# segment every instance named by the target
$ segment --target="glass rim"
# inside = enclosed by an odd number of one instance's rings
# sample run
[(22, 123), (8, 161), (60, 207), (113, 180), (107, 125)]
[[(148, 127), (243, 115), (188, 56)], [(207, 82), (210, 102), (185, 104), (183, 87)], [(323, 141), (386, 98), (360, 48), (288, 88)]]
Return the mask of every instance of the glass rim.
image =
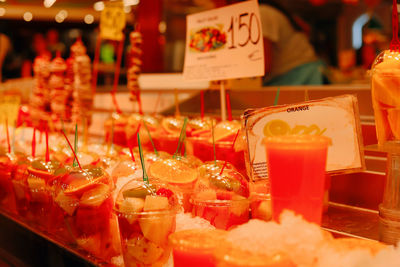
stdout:
[(192, 197), (189, 200), (191, 204), (196, 205), (212, 205), (217, 207), (220, 206), (232, 206), (233, 203), (250, 203), (250, 201), (248, 198), (238, 199), (223, 200), (213, 199), (206, 200)]
[(331, 138), (325, 136), (319, 135), (281, 135), (277, 136), (273, 136), (264, 138), (263, 141), (266, 147), (271, 146), (277, 145), (282, 146), (288, 145), (293, 146), (314, 146), (316, 145), (327, 146), (331, 145), (332, 141)]
[(124, 214), (128, 216), (132, 216), (133, 215), (141, 217), (151, 216), (168, 215), (174, 216), (178, 213), (179, 209), (179, 205), (175, 205), (169, 209), (162, 210), (146, 211), (140, 211), (124, 212), (120, 211), (114, 204), (113, 211), (120, 214)]

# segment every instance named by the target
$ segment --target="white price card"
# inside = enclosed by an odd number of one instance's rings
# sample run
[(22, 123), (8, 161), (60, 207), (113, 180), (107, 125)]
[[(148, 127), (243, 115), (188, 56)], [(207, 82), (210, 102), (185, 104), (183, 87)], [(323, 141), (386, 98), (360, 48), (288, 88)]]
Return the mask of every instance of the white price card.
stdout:
[(106, 2), (103, 11), (101, 12), (100, 23), (100, 34), (103, 39), (106, 39), (120, 41), (123, 39), (123, 30), (125, 27), (126, 22), (126, 18), (124, 10), (124, 6), (122, 1), (115, 1), (113, 2)]
[(256, 1), (248, 1), (236, 4), (199, 13), (193, 14), (187, 16), (187, 24), (185, 56), (184, 69), (183, 74), (185, 79), (192, 80), (219, 80), (235, 78), (251, 77), (264, 75), (264, 60), (263, 37), (258, 2)]
[(355, 95), (342, 95), (340, 96), (332, 97), (300, 103), (280, 106), (268, 107), (255, 110), (247, 110), (243, 116), (247, 137), (247, 143), (248, 145), (246, 165), (249, 176), (254, 181), (268, 179), (266, 152), (264, 142), (264, 138), (278, 135), (323, 135), (330, 138), (332, 143), (328, 148), (327, 162), (326, 171), (331, 174), (346, 173), (359, 171), (365, 168), (361, 130), (358, 108), (358, 101)]

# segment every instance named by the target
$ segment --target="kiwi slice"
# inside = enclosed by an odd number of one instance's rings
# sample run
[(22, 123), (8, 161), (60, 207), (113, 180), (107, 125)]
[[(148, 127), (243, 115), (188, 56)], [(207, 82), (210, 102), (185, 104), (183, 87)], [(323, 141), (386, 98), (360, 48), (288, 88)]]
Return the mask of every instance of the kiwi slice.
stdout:
[(151, 185), (142, 185), (144, 186), (128, 189), (122, 192), (124, 198), (146, 198), (147, 195), (151, 195), (155, 193), (156, 191), (156, 190), (155, 186)]
[(217, 187), (217, 188), (224, 189), (224, 190), (237, 192), (240, 188), (240, 182), (230, 177), (223, 176), (219, 176), (213, 175), (215, 176), (210, 176), (210, 183)]

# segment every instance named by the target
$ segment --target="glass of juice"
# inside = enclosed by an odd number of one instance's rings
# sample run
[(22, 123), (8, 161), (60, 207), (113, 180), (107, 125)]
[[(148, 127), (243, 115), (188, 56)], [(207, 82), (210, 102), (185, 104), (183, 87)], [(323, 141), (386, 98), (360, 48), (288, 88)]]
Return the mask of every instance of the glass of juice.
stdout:
[[(153, 140), (156, 148), (161, 151), (167, 152), (171, 154), (174, 154), (177, 148), (179, 140), (180, 133), (183, 126), (184, 121), (184, 117), (175, 116), (177, 117), (166, 117), (162, 119), (160, 128), (154, 136)], [(184, 151), (185, 144), (183, 143), (180, 151)]]
[(262, 254), (258, 252), (251, 251), (250, 249), (243, 248), (238, 244), (233, 244), (227, 241), (219, 243), (221, 244), (216, 249), (214, 254), (217, 262), (215, 266), (220, 267), (285, 267), (294, 267), (296, 266), (288, 257), (283, 254), (278, 253), (271, 255), (267, 254), (269, 253)]
[(372, 79), (371, 80), (371, 84), (372, 102), (375, 116), (376, 130), (379, 145), (383, 145), (388, 142), (400, 141), (400, 124), (398, 120), (400, 119), (400, 91), (399, 87), (400, 81), (400, 54), (396, 51), (386, 50), (379, 54), (371, 68)]
[(162, 185), (154, 184), (149, 184), (137, 180), (133, 180), (121, 188), (116, 199), (114, 210), (118, 218), (118, 222), (120, 235), (123, 258), (126, 267), (147, 266), (163, 266), (167, 261), (170, 255), (171, 250), (168, 241), (168, 236), (175, 231), (176, 221), (176, 199), (172, 191)]
[(77, 168), (73, 168), (57, 178), (57, 186), (54, 195), (54, 201), (58, 207), (63, 212), (65, 225), (70, 234), (70, 239), (80, 248), (91, 254), (99, 260), (109, 262), (113, 256), (116, 256), (120, 250), (120, 245), (116, 225), (116, 218), (113, 217), (113, 201), (111, 193), (113, 186), (111, 179), (107, 173), (99, 167), (88, 165), (81, 169)]
[(273, 219), (278, 221), (280, 213), (285, 209), (293, 210), (295, 212), (302, 215), (308, 221), (320, 224), (322, 217), (323, 203), (325, 184), (325, 174), (327, 155), (327, 151), (330, 139), (324, 136), (308, 135), (288, 135), (284, 136), (279, 136), (269, 137), (265, 139), (266, 153), (268, 169), (268, 176), (270, 180), (271, 188), (272, 212)]
[(222, 230), (212, 229), (193, 229), (176, 232), (169, 236), (169, 243), (171, 244), (173, 251), (174, 267), (184, 267), (188, 266), (195, 267), (215, 267), (214, 251), (221, 243), (225, 239), (227, 232)]
[[(221, 168), (218, 169), (218, 165), (215, 165), (215, 168), (206, 168), (205, 174), (201, 176), (196, 183), (193, 194), (190, 201), (193, 206), (192, 209), (192, 214), (203, 218), (207, 220), (218, 229), (227, 230), (234, 226), (247, 222), (249, 219), (249, 202), (248, 198), (249, 194), (249, 189), (247, 180), (237, 171), (235, 169), (225, 168), (221, 174)], [(201, 173), (205, 173), (203, 169)]]

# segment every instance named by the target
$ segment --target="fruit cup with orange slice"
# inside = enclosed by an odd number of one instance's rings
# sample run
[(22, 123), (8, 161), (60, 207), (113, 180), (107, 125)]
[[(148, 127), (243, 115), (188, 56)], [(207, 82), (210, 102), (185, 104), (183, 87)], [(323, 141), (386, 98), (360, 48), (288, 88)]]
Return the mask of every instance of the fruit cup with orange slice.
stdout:
[[(182, 128), (184, 124), (184, 117), (175, 116), (173, 117), (164, 117), (161, 122), (161, 127), (154, 136), (154, 143), (156, 148), (161, 151), (165, 151), (171, 154), (174, 154), (178, 145), (180, 133)], [(184, 145), (183, 143), (181, 150), (182, 152), (184, 149)]]
[(127, 137), (126, 130), (128, 123), (128, 116), (126, 115), (114, 113), (109, 119), (107, 119), (104, 126), (105, 126), (106, 135), (105, 138), (111, 142), (110, 138), (113, 138), (112, 142), (113, 142), (118, 145), (123, 146), (127, 146)]
[(94, 256), (98, 259), (110, 262), (111, 258), (119, 253), (119, 242), (116, 224), (112, 215), (113, 202), (111, 194), (113, 184), (108, 174), (102, 168), (91, 165), (87, 165), (81, 169), (77, 168), (73, 168), (58, 177), (54, 197), (55, 204), (63, 211), (66, 227), (72, 236), (72, 239), (78, 246)]
[[(138, 145), (136, 137), (138, 132), (141, 137), (142, 146), (147, 149), (152, 150), (153, 148), (150, 139), (149, 135), (153, 136), (157, 136), (157, 132), (160, 130), (161, 126), (160, 122), (161, 118), (160, 116), (142, 115), (136, 113), (129, 116), (127, 125), (126, 129), (127, 139), (127, 146), (135, 147)], [(145, 122), (146, 126), (143, 125)]]
[(47, 161), (38, 157), (27, 167), (26, 178), (26, 189), (28, 198), (27, 217), (28, 220), (44, 230), (48, 231), (53, 225), (52, 216), (51, 217), (52, 205), (53, 186), (52, 184), (54, 180), (56, 170), (61, 167), (61, 162), (54, 160)]
[[(223, 121), (214, 126), (214, 136), (216, 159), (220, 160), (227, 161), (236, 167), (236, 169), (247, 177), (244, 156), (245, 147), (246, 145), (245, 136), (240, 130), (241, 128), (241, 123), (235, 119), (231, 121)], [(193, 147), (193, 154), (204, 161), (210, 161), (214, 159), (213, 146), (213, 139), (211, 129), (208, 131), (200, 132), (196, 137), (192, 136), (189, 140)], [(239, 130), (240, 132), (233, 147), (232, 145)]]
[(142, 181), (132, 180), (123, 187), (118, 194), (115, 205), (115, 212), (118, 218), (122, 249), (125, 265), (126, 267), (147, 266), (161, 266), (168, 261), (171, 249), (168, 244), (168, 236), (175, 231), (176, 219), (176, 198), (171, 190), (164, 186), (156, 183), (150, 184)]
[(150, 165), (149, 170), (149, 174), (150, 180), (159, 182), (167, 184), (177, 197), (180, 205), (182, 209), (186, 212), (190, 212), (191, 209), (190, 198), (194, 188), (195, 183), (198, 178), (198, 174), (197, 165), (193, 165), (187, 164), (192, 161), (188, 160), (183, 157), (178, 156), (171, 158), (157, 161)]
[(210, 166), (214, 163), (210, 163), (202, 167), (202, 175), (196, 183), (194, 191), (190, 201), (193, 205), (192, 211), (192, 215), (201, 217), (207, 220), (218, 229), (226, 230), (234, 226), (247, 222), (249, 219), (249, 202), (248, 198), (249, 194), (249, 186), (247, 180), (237, 171), (233, 168), (221, 168), (220, 165)]
[(0, 147), (0, 208), (8, 211), (14, 213), (16, 212), (15, 202), (12, 184), (12, 176), (14, 172), (16, 165), (17, 159), (16, 155), (11, 153), (7, 153), (6, 149)]

